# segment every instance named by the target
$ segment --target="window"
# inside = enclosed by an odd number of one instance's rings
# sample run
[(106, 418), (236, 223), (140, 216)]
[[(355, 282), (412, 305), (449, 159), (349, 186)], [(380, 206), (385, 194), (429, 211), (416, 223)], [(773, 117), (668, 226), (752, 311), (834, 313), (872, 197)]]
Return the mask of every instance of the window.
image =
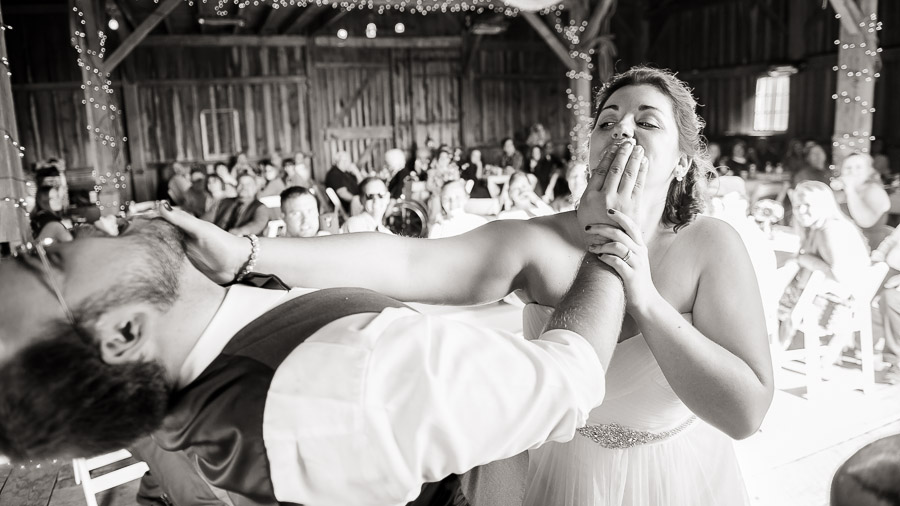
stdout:
[(761, 77), (757, 80), (753, 127), (754, 131), (771, 132), (783, 132), (787, 130), (789, 113), (789, 91), (790, 75), (769, 77)]
[(235, 109), (209, 109), (201, 111), (201, 137), (203, 152), (204, 160), (223, 160), (242, 150), (239, 132), (239, 115)]

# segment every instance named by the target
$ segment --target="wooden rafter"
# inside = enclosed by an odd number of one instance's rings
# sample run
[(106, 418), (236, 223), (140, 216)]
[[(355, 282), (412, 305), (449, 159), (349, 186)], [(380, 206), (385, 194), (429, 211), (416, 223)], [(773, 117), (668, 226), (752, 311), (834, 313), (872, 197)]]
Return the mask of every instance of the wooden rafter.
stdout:
[(130, 36), (126, 38), (118, 48), (105, 60), (104, 69), (105, 72), (112, 72), (140, 43), (163, 19), (177, 7), (183, 3), (183, 0), (166, 0), (138, 26)]
[(308, 5), (303, 11), (284, 31), (283, 33), (301, 33), (320, 15), (329, 8), (324, 6)]
[(324, 30), (341, 19), (348, 14), (349, 14), (350, 10), (336, 9), (332, 12), (327, 14), (324, 20), (316, 30)]
[(484, 36), (479, 34), (473, 38), (466, 57), (463, 67), (463, 74), (467, 75), (471, 72), (473, 63), (479, 49)]
[(606, 18), (615, 0), (603, 0), (595, 7), (584, 33), (584, 37), (591, 39), (599, 35), (602, 23)]
[(537, 14), (529, 12), (521, 12), (520, 14), (538, 33), (565, 66), (571, 70), (578, 71), (579, 69), (574, 60), (570, 55), (569, 51)]
[(835, 11), (841, 16), (840, 21), (842, 26), (852, 35), (859, 35), (859, 31), (858, 24), (861, 20), (861, 14), (854, 0), (830, 0), (830, 2)]
[(282, 9), (278, 8), (270, 7), (270, 9), (266, 15), (262, 25), (261, 26), (258, 31), (261, 34), (271, 34), (278, 33), (278, 29), (285, 15)]

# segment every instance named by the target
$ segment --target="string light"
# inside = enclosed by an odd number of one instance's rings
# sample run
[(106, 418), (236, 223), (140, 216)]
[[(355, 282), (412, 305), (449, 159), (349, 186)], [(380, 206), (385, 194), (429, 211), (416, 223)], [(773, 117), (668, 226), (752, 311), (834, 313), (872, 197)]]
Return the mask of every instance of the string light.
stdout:
[[(87, 33), (77, 25), (70, 42), (78, 54), (77, 65), (86, 71), (81, 74), (87, 75), (80, 87), (86, 92), (81, 104), (93, 107), (93, 124), (86, 125), (90, 138), (100, 144), (99, 149), (110, 149), (114, 160), (118, 160), (122, 146), (128, 138), (121, 134), (121, 112), (114, 103), (114, 89), (109, 73), (103, 70), (102, 61), (105, 56), (107, 36), (102, 29), (97, 31), (98, 49), (90, 49)], [(91, 174), (95, 182), (94, 189), (98, 196), (94, 202), (102, 212), (105, 208), (99, 196), (104, 187), (121, 190), (126, 188), (126, 175), (116, 171), (117, 178), (103, 177), (94, 169)], [(72, 9), (80, 20), (80, 25), (85, 26), (84, 12), (76, 5)], [(121, 204), (117, 198), (111, 204), (124, 212), (127, 203), (123, 200)]]
[[(592, 81), (593, 59), (594, 49), (583, 50), (581, 37), (588, 25), (587, 21), (579, 22), (571, 19), (565, 24), (562, 19), (563, 13), (563, 5), (559, 4), (541, 11), (541, 15), (554, 14), (554, 28), (568, 44), (570, 49), (569, 56), (573, 59), (579, 59), (585, 62), (581, 71), (570, 70), (566, 72), (566, 76), (571, 82), (588, 81), (588, 90)], [(568, 148), (575, 163), (587, 163), (589, 155), (588, 145), (591, 129), (592, 104), (590, 93), (586, 96), (581, 95), (574, 91), (572, 86), (566, 90), (568, 101), (566, 107), (573, 112), (576, 120), (569, 134), (570, 140)]]
[[(864, 38), (865, 42), (843, 42), (839, 39), (834, 40), (834, 45), (845, 51), (855, 50), (862, 51), (866, 57), (860, 60), (871, 62), (873, 68), (864, 68), (858, 69), (850, 68), (845, 64), (832, 66), (832, 70), (839, 75), (845, 75), (853, 80), (860, 79), (866, 82), (872, 82), (880, 77), (878, 70), (882, 48), (878, 47), (876, 32), (883, 30), (882, 23), (878, 21), (876, 13), (872, 13), (868, 17), (864, 17), (858, 24), (861, 34)], [(844, 133), (841, 138), (832, 142), (832, 146), (841, 150), (859, 151), (867, 153), (871, 150), (867, 147), (869, 143), (875, 140), (875, 136), (866, 131), (855, 131), (851, 134)], [(847, 90), (840, 90), (831, 96), (836, 102), (854, 106), (859, 108), (859, 113), (865, 115), (875, 113), (877, 109), (867, 101)], [(836, 14), (835, 19), (841, 19), (841, 14)]]
[[(7, 458), (0, 455), (0, 467), (14, 468), (18, 468), (22, 470), (37, 470), (42, 469), (42, 466), (55, 465), (61, 465), (59, 459), (56, 459), (40, 461), (29, 460), (27, 465), (20, 463), (12, 463)], [(31, 246), (29, 243), (27, 246)]]
[[(313, 6), (338, 8), (349, 11), (366, 9), (373, 10), (380, 14), (392, 10), (426, 15), (430, 13), (457, 13), (466, 11), (480, 13), (486, 9), (509, 16), (517, 16), (520, 10), (513, 6), (506, 0), (464, 0), (460, 2), (456, 0), (393, 0), (385, 2), (377, 2), (371, 0), (215, 0), (199, 0), (204, 4), (214, 4), (215, 16), (226, 17), (232, 14), (229, 10), (232, 5), (240, 9), (262, 5), (269, 5), (273, 8), (302, 7)], [(192, 7), (196, 0), (188, 0), (188, 5)], [(158, 4), (160, 0), (153, 0)]]

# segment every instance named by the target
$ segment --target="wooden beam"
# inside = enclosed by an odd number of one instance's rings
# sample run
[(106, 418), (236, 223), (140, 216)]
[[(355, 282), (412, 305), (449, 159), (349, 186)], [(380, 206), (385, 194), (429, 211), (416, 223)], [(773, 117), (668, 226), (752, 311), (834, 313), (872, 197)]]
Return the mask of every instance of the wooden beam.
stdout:
[[(879, 55), (865, 54), (862, 44), (872, 47), (877, 47), (877, 35), (866, 30), (860, 30), (858, 24), (865, 21), (869, 14), (877, 12), (878, 0), (860, 0), (860, 5), (853, 0), (831, 0), (836, 11), (841, 5), (848, 14), (842, 13), (839, 38), (843, 43), (838, 49), (838, 66), (848, 69), (848, 72), (837, 72), (836, 93), (840, 94), (835, 104), (835, 116), (833, 138), (832, 161), (838, 168), (847, 155), (854, 151), (867, 152), (870, 146), (869, 136), (873, 133), (873, 115), (870, 110), (876, 107), (875, 100), (875, 89), (876, 81), (872, 75), (876, 72), (880, 65)], [(850, 32), (852, 27), (856, 33)]]
[(115, 0), (118, 7), (118, 9), (127, 21), (131, 29), (136, 28), (139, 24), (137, 22), (133, 12), (131, 2), (126, 1), (120, 5), (117, 0)]
[(462, 36), (412, 37), (378, 37), (374, 39), (362, 38), (351, 38), (346, 40), (342, 40), (332, 36), (315, 36), (315, 43), (317, 47), (342, 47), (365, 48), (415, 48), (419, 49), (426, 48), (458, 48), (462, 47)]
[(305, 8), (295, 20), (285, 29), (283, 33), (301, 33), (320, 15), (329, 7), (310, 5)]
[(467, 53), (463, 67), (463, 75), (469, 75), (472, 70), (472, 65), (475, 59), (477, 53), (479, 49), (484, 36), (479, 34), (474, 37)]
[[(114, 111), (117, 105), (112, 96), (100, 88), (101, 83), (108, 79), (108, 73), (102, 71), (104, 61), (95, 55), (100, 46), (99, 32), (103, 31), (100, 0), (69, 0), (70, 10), (69, 14), (70, 28), (72, 32), (79, 30), (85, 34), (81, 41), (82, 53), (78, 56), (85, 66), (80, 67), (82, 79), (85, 85), (83, 91), (86, 126), (90, 126), (93, 130), (88, 132), (86, 151), (88, 163), (93, 169), (94, 184), (101, 186), (97, 203), (102, 215), (116, 214), (125, 202), (120, 188), (113, 187), (116, 182), (115, 174), (125, 171), (124, 154), (121, 138), (125, 136), (120, 113)], [(102, 135), (109, 135), (113, 137), (114, 143), (100, 137)], [(77, 16), (76, 11), (82, 11), (83, 17)]]
[(602, 0), (599, 5), (596, 6), (582, 36), (583, 39), (591, 39), (597, 37), (600, 33), (601, 26), (614, 3), (615, 0)]
[(859, 9), (857, 7), (854, 12), (853, 8), (856, 7), (854, 0), (830, 0), (830, 2), (837, 14), (840, 14), (840, 22), (843, 29), (852, 36), (860, 35), (858, 24), (861, 20), (857, 14)]
[[(0, 74), (0, 123), (5, 130), (0, 132), (0, 243), (6, 243), (13, 247), (23, 242), (31, 239), (30, 229), (25, 219), (24, 209), (17, 207), (17, 200), (26, 197), (25, 178), (18, 147), (12, 144), (13, 140), (19, 141), (10, 77), (4, 69)], [(5, 41), (5, 32), (0, 30), (0, 56), (6, 57), (8, 53)], [(0, 11), (0, 25), (3, 25), (3, 15)], [(10, 139), (2, 138), (5, 133)], [(11, 201), (3, 200), (7, 198)]]
[(333, 12), (328, 14), (322, 23), (315, 31), (321, 31), (325, 30), (334, 23), (338, 21), (348, 14), (349, 14), (349, 10), (338, 9)]
[(174, 36), (152, 35), (145, 38), (141, 47), (216, 47), (249, 46), (269, 47), (276, 46), (305, 46), (308, 42), (308, 38), (301, 36), (279, 35), (264, 36), (244, 35), (180, 35)]
[(269, 7), (270, 9), (266, 16), (264, 21), (259, 30), (259, 34), (273, 34), (278, 32), (278, 27), (281, 21), (283, 14), (280, 8)]
[(110, 73), (132, 52), (163, 19), (177, 7), (183, 3), (183, 0), (165, 0), (162, 4), (141, 23), (129, 37), (125, 39), (122, 43), (105, 61), (103, 66), (105, 72)]
[(579, 67), (569, 53), (569, 50), (565, 48), (563, 44), (537, 14), (523, 11), (519, 13), (538, 33), (567, 68), (574, 71), (578, 71)]

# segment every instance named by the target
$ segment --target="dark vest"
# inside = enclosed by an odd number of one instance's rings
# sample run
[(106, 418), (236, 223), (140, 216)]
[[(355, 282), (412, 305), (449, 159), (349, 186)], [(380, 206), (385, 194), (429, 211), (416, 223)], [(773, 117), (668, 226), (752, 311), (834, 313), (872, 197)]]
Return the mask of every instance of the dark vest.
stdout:
[[(402, 303), (371, 291), (352, 288), (323, 290), (295, 298), (265, 313), (234, 336), (222, 352), (196, 380), (173, 396), (172, 406), (163, 426), (152, 438), (167, 453), (185, 456), (209, 487), (202, 492), (207, 495), (211, 492), (225, 504), (231, 503), (235, 506), (272, 506), (282, 504), (275, 499), (263, 437), (262, 426), (267, 393), (276, 369), (290, 353), (324, 325), (346, 316), (363, 313), (378, 313), (389, 307), (405, 307)], [(196, 481), (196, 477), (178, 476), (175, 469), (163, 469), (163, 474), (176, 473), (162, 478), (174, 482)], [(178, 506), (206, 503), (192, 497), (171, 499)], [(151, 461), (151, 472), (157, 473)]]

